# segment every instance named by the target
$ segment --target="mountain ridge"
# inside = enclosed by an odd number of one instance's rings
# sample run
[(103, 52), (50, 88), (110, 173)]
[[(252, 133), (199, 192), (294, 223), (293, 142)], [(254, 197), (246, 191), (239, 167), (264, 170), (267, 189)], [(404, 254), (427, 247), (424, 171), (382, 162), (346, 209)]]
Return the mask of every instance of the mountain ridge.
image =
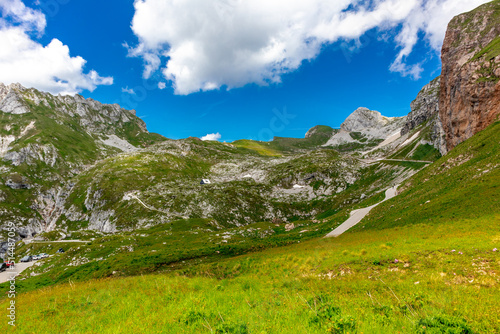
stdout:
[[(194, 166), (200, 165), (188, 173), (192, 176), (188, 183), (199, 182), (192, 179), (208, 177), (228, 185), (237, 180), (246, 182), (244, 176), (263, 187), (259, 190), (258, 201), (268, 208), (273, 207), (266, 198), (299, 198), (303, 201), (309, 201), (317, 197), (341, 192), (358, 179), (345, 169), (343, 178), (350, 181), (327, 191), (333, 181), (330, 175), (334, 171), (319, 171), (322, 167), (314, 152), (340, 132), (327, 126), (316, 126), (309, 130), (304, 139), (275, 137), (270, 143), (256, 142), (248, 146), (249, 141), (238, 141), (232, 144), (208, 143), (189, 139), (174, 141), (153, 135), (152, 142), (156, 144), (147, 149), (139, 147), (148, 145), (139, 138), (150, 136), (143, 121), (137, 118), (134, 111), (125, 110), (116, 105), (108, 105), (78, 96), (54, 96), (15, 84), (7, 86), (0, 84), (2, 100), (18, 101), (7, 105), (7, 112), (3, 111), (3, 131), (0, 137), (2, 148), (4, 189), (10, 189), (7, 194), (23, 192), (24, 204), (8, 214), (4, 212), (4, 220), (14, 219), (21, 227), (19, 235), (28, 236), (42, 232), (49, 232), (62, 226), (84, 226), (88, 229), (116, 233), (116, 206), (131, 193), (139, 195), (137, 186), (130, 186), (117, 197), (96, 184), (96, 188), (87, 186), (98, 180), (106, 180), (99, 176), (103, 172), (119, 173), (126, 168), (133, 171), (129, 176), (134, 179), (143, 178), (136, 172), (145, 168), (155, 176), (154, 169), (163, 170), (158, 165), (159, 160), (165, 162), (166, 171), (173, 171), (168, 165), (193, 157)], [(361, 149), (377, 145), (386, 134), (401, 126), (405, 118), (385, 118), (380, 113), (361, 108), (351, 114), (343, 124), (344, 128), (356, 130), (350, 137)], [(205, 216), (209, 211), (202, 207), (183, 204), (180, 208), (174, 209), (172, 215), (158, 211), (144, 222), (156, 219), (160, 222), (173, 218), (185, 209), (184, 216), (198, 212)], [(248, 161), (262, 166), (241, 171), (238, 176), (233, 174), (230, 160), (234, 158), (236, 163), (241, 165), (242, 161), (240, 157), (255, 156)], [(279, 176), (268, 168), (288, 164), (291, 160), (297, 165), (299, 175)], [(48, 134), (48, 128), (42, 126), (45, 121), (52, 127), (59, 127), (61, 132), (67, 131), (66, 124), (70, 126), (68, 137), (57, 139)], [(196, 194), (173, 179), (164, 188), (183, 189), (181, 194), (167, 195), (183, 199), (186, 193)], [(84, 147), (79, 145), (65, 155), (60, 153), (68, 149), (60, 141), (67, 143), (77, 142), (86, 143)], [(267, 214), (256, 216), (256, 220), (273, 218), (285, 219), (282, 212), (277, 217)], [(267, 159), (261, 153), (271, 148), (278, 159)], [(124, 219), (141, 220), (127, 215), (140, 213), (132, 205), (130, 214), (121, 213)], [(84, 182), (87, 187), (81, 188), (79, 180), (86, 175), (92, 176)], [(330, 159), (351, 159), (346, 156), (327, 155)], [(358, 169), (365, 163), (353, 161), (348, 163)], [(245, 224), (241, 217), (228, 219), (239, 224)], [(12, 124), (12, 116), (21, 119), (15, 128)], [(316, 166), (306, 173), (300, 171), (307, 165)], [(143, 159), (153, 159), (153, 165), (144, 165)], [(120, 187), (110, 186), (109, 191), (116, 192)], [(102, 196), (110, 196), (115, 199), (110, 202)], [(217, 159), (229, 159), (229, 162), (217, 162)], [(128, 133), (123, 131), (127, 126), (133, 130)], [(82, 207), (69, 203), (82, 202)], [(131, 179), (123, 182), (137, 183)], [(236, 188), (243, 186), (235, 183)], [(19, 168), (23, 173), (15, 172)]]

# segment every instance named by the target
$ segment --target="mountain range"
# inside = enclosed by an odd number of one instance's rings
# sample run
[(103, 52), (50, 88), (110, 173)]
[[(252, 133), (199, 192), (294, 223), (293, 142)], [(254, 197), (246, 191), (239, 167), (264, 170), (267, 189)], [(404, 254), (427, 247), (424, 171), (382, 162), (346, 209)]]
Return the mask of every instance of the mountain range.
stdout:
[[(172, 328), (189, 328), (188, 332), (249, 333), (248, 324), (236, 319), (233, 310), (261, 318), (274, 311), (269, 332), (289, 332), (293, 327), (299, 332), (343, 332), (366, 330), (376, 323), (379, 332), (391, 332), (401, 328), (399, 321), (416, 326), (409, 332), (430, 333), (451, 333), (494, 332), (499, 328), (492, 315), (486, 323), (473, 318), (472, 310), (445, 302), (456, 297), (471, 306), (481, 299), (475, 293), (494, 296), (484, 302), (483, 315), (498, 297), (498, 252), (490, 248), (498, 243), (500, 214), (499, 189), (500, 39), (500, 1), (494, 1), (454, 18), (449, 25), (442, 51), (442, 74), (423, 88), (411, 103), (411, 112), (405, 117), (385, 117), (379, 112), (360, 106), (336, 129), (323, 124), (313, 127), (301, 138), (276, 137), (268, 142), (242, 139), (229, 143), (188, 138), (175, 141), (150, 132), (135, 111), (77, 96), (56, 96), (16, 84), (0, 86), (0, 257), (7, 252), (9, 226), (16, 226), (17, 257), (40, 252), (54, 253), (53, 257), (40, 262), (20, 275), (19, 288), (27, 297), (40, 301), (37, 290), (60, 283), (53, 295), (69, 305), (77, 300), (86, 313), (101, 303), (72, 292), (74, 282), (86, 282), (98, 293), (114, 298), (105, 285), (112, 284), (130, 304), (140, 308), (135, 296), (127, 295), (148, 285), (152, 299), (162, 297), (161, 305)], [(322, 238), (349, 218), (353, 210), (378, 205), (361, 222), (337, 240), (327, 241)], [(219, 296), (233, 320), (213, 311), (211, 296)], [(358, 300), (363, 321), (352, 311), (345, 316), (347, 300)], [(186, 278), (190, 294), (177, 295), (170, 288)], [(63, 321), (63, 311), (39, 308), (36, 312)], [(469, 246), (471, 258), (458, 258), (453, 245)], [(397, 197), (383, 202), (386, 189), (398, 186)], [(305, 320), (293, 325), (281, 323), (278, 315)], [(449, 290), (451, 285), (466, 290), (476, 298), (472, 303), (461, 290)], [(431, 316), (426, 313), (446, 309), (446, 315)], [(62, 254), (54, 254), (59, 245), (67, 250)], [(112, 330), (123, 330), (121, 319)], [(129, 277), (156, 273), (163, 276)], [(266, 333), (267, 327), (258, 325), (259, 332)], [(335, 289), (337, 300), (327, 294)], [(168, 310), (169, 304), (184, 305)], [(284, 312), (282, 305), (294, 305)], [(463, 311), (465, 320), (456, 316)], [(316, 291), (305, 298), (301, 294)]]

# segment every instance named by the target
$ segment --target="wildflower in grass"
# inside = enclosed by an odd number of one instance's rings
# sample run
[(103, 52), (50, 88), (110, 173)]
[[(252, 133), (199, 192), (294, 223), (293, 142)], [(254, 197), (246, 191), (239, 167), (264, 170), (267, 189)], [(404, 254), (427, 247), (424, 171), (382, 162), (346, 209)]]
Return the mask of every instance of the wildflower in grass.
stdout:
[(396, 259), (395, 258), (394, 263), (398, 263), (399, 261), (400, 260)]
[(455, 252), (457, 250), (454, 249), (450, 252)]
[(493, 252), (497, 252), (497, 248), (495, 248), (494, 247)]
[(460, 250), (459, 253), (461, 256), (463, 254)]

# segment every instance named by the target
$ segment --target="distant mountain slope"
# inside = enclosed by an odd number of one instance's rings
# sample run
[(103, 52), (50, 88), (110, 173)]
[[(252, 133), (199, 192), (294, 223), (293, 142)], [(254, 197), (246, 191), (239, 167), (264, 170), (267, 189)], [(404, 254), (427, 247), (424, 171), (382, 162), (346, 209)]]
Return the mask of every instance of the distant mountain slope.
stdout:
[(424, 223), (432, 226), (445, 221), (451, 221), (455, 218), (466, 219), (488, 216), (500, 223), (500, 122), (497, 121), (484, 130), (458, 146), (436, 162), (403, 183), (400, 187), (400, 195), (396, 198), (386, 202), (375, 208), (357, 229), (380, 229), (404, 225)]
[[(276, 137), (270, 142), (242, 140), (229, 144), (190, 139), (174, 141), (147, 132), (144, 122), (135, 116), (135, 112), (122, 109), (117, 105), (106, 105), (80, 97), (57, 97), (18, 85), (1, 86), (0, 138), (2, 162), (0, 191), (5, 199), (0, 205), (2, 220), (15, 222), (20, 236), (29, 237), (38, 233), (56, 230), (66, 233), (83, 229), (110, 232), (133, 229), (165, 223), (180, 218), (206, 218), (226, 227), (246, 225), (260, 221), (310, 219), (319, 213), (336, 211), (348, 203), (358, 202), (378, 191), (394, 179), (403, 179), (423, 166), (419, 163), (413, 166), (378, 164), (374, 166), (347, 153), (375, 147), (388, 135), (398, 131), (403, 125), (405, 118), (386, 118), (375, 112), (360, 108), (344, 122), (342, 131), (347, 132), (351, 140), (347, 146), (338, 145), (332, 149), (324, 146), (341, 132), (326, 126), (317, 126), (309, 130), (304, 138), (290, 138)], [(210, 178), (212, 185), (199, 185), (201, 178)], [(392, 150), (377, 150), (379, 156), (387, 156)]]
[(324, 145), (333, 147), (341, 151), (365, 150), (375, 147), (382, 142), (391, 136), (400, 132), (407, 117), (388, 117), (382, 116), (380, 112), (370, 110), (366, 108), (358, 108), (343, 122), (339, 131), (335, 133)]
[(315, 149), (326, 143), (337, 130), (325, 125), (319, 125), (312, 128), (306, 133), (304, 138), (296, 138), (274, 137), (272, 141), (267, 142), (250, 140), (238, 140), (233, 142), (232, 144), (238, 147), (250, 149), (255, 151), (262, 155), (271, 155), (278, 156), (284, 154), (288, 154), (296, 152), (304, 152), (313, 149)]
[(101, 159), (126, 151), (132, 151), (151, 144), (165, 140), (162, 136), (148, 133), (145, 123), (135, 115), (134, 111), (125, 110), (116, 105), (107, 105), (79, 96), (55, 96), (32, 89), (27, 89), (17, 84), (6, 86), (0, 83), (0, 193), (0, 226), (10, 221), (19, 226), (21, 235), (27, 236), (50, 228), (58, 220), (64, 202), (72, 185), (68, 180)]
[[(258, 151), (229, 144), (188, 139), (177, 141), (168, 141), (137, 152), (124, 154), (101, 161), (92, 168), (72, 180), (75, 184), (67, 201), (65, 214), (59, 219), (58, 228), (71, 230), (87, 228), (108, 232), (154, 225), (180, 218), (205, 218), (214, 220), (218, 225), (227, 227), (248, 225), (256, 222), (277, 220), (284, 221), (313, 217), (319, 213), (340, 205), (349, 198), (353, 201), (358, 201), (363, 193), (368, 196), (384, 184), (374, 183), (367, 187), (363, 186), (353, 187), (370, 175), (377, 174), (383, 179), (385, 173), (377, 170), (364, 171), (365, 165), (357, 159), (339, 154), (334, 150), (323, 149), (277, 157), (258, 154)], [(405, 172), (405, 168), (394, 167), (390, 178)], [(201, 179), (209, 179), (211, 184), (200, 185)], [(336, 195), (348, 190), (346, 194)]]

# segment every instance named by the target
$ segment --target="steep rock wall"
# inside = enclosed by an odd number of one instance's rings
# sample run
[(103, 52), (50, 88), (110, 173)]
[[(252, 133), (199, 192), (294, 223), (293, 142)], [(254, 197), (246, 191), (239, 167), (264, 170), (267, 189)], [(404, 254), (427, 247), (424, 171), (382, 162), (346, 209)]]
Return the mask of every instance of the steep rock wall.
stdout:
[(446, 149), (450, 150), (494, 122), (500, 113), (500, 1), (496, 0), (479, 7), (471, 12), (462, 14), (454, 18), (449, 24), (442, 50), (442, 68), (439, 112), (446, 138)]

